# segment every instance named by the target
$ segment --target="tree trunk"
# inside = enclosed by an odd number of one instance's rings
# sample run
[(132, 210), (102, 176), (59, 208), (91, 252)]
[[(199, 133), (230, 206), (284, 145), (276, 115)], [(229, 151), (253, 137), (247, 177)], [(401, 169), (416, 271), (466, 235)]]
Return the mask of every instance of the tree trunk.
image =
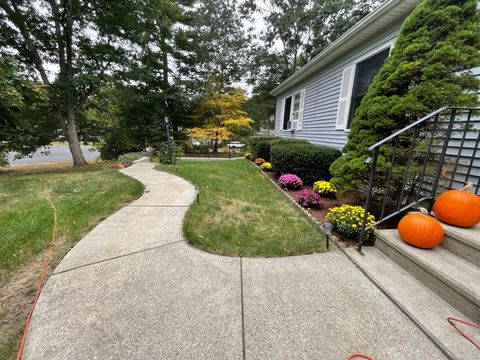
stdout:
[(162, 61), (163, 71), (162, 73), (163, 81), (165, 88), (168, 87), (169, 83), (168, 75), (169, 75), (168, 55), (167, 46), (164, 38), (161, 38), (160, 42), (161, 42), (160, 46), (162, 50)]
[[(67, 16), (61, 18), (64, 22), (62, 27), (64, 34), (64, 41), (59, 41), (60, 78), (68, 84), (72, 84), (74, 72), (73, 67), (73, 43), (72, 39), (73, 35), (73, 31), (72, 4), (71, 0), (66, 0), (65, 5)], [(69, 148), (73, 159), (74, 167), (79, 167), (87, 164), (81, 148), (76, 125), (75, 102), (75, 97), (71, 88), (68, 85), (64, 92), (64, 99), (66, 127), (65, 135), (69, 144)]]
[[(56, 42), (58, 51), (60, 72), (59, 77), (64, 84), (71, 84), (73, 77), (73, 48), (72, 44), (73, 24), (73, 9), (71, 0), (66, 0), (58, 3), (53, 0), (49, 2), (54, 17), (56, 38), (51, 41)], [(68, 88), (62, 92), (64, 102), (63, 106), (56, 104), (52, 104), (53, 110), (69, 146), (75, 166), (84, 166), (86, 162), (81, 149), (76, 126), (74, 93)], [(25, 21), (26, 17), (22, 16), (21, 10), (15, 3), (15, 0), (11, 6), (6, 0), (0, 0), (0, 8), (5, 11), (9, 19), (18, 28), (23, 40), (24, 47), (27, 51), (28, 57), (39, 73), (43, 83), (48, 86), (52, 86), (46, 72), (41, 54), (35, 44), (34, 38)], [(62, 5), (62, 9), (58, 8)]]
[(78, 135), (76, 124), (76, 118), (73, 103), (68, 106), (66, 110), (66, 128), (65, 135), (67, 139), (69, 146), (70, 151), (72, 156), (74, 167), (78, 167), (83, 166), (87, 164), (82, 151)]

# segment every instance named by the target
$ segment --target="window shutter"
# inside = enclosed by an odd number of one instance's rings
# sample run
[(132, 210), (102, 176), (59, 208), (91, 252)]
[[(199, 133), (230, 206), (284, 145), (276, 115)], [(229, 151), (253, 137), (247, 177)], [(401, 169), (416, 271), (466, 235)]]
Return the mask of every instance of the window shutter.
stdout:
[(285, 98), (284, 98), (281, 103), (281, 109), (280, 120), (279, 129), (284, 130), (285, 130), (284, 120), (285, 114)]
[(300, 109), (299, 121), (297, 129), (300, 130), (302, 129), (303, 121), (304, 107), (305, 99), (305, 95), (306, 91), (305, 89), (301, 91)]
[(340, 94), (337, 112), (336, 129), (339, 130), (344, 130), (348, 119), (349, 110), (350, 106), (351, 95), (353, 86), (355, 69), (355, 64), (344, 69), (341, 83)]

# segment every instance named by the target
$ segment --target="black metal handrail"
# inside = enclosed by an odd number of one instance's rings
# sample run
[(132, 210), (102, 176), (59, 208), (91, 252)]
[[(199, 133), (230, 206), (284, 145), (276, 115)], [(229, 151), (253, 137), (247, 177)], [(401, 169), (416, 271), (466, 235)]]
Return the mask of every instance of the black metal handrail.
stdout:
[[(371, 167), (361, 233), (357, 250), (361, 251), (367, 233), (382, 223), (396, 218), (406, 211), (423, 203), (431, 211), (439, 187), (446, 189), (457, 188), (470, 182), (474, 183), (474, 191), (477, 195), (480, 190), (480, 108), (469, 107), (444, 107), (418, 120), (369, 147), (369, 157), (366, 161)], [(371, 210), (378, 219), (372, 224), (367, 226), (367, 217)], [(379, 159), (384, 163), (379, 167)], [(372, 207), (373, 200), (378, 202)]]

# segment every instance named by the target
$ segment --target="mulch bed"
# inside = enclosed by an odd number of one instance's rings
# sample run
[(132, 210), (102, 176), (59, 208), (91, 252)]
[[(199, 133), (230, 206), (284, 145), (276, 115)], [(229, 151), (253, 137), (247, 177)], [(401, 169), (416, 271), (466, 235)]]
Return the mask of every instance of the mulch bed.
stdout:
[[(335, 198), (322, 198), (322, 204), (320, 208), (314, 208), (306, 209), (316, 220), (320, 222), (324, 222), (326, 216), (330, 208), (340, 206), (344, 204), (353, 205), (359, 205), (363, 206), (364, 202), (361, 199), (350, 194), (337, 194)], [(298, 194), (301, 190), (308, 189), (312, 189), (312, 186), (304, 186), (303, 189), (297, 190), (284, 190), (292, 200), (296, 202), (297, 200)], [(276, 172), (266, 172), (265, 174), (271, 179), (277, 182), (278, 178)]]

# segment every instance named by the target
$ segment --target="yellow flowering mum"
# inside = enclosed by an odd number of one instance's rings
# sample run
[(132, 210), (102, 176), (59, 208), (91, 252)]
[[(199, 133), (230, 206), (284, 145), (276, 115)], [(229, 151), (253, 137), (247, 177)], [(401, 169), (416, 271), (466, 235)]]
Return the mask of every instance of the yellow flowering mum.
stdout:
[(271, 171), (272, 169), (272, 164), (269, 162), (265, 162), (260, 165), (262, 166), (260, 166), (263, 171)]
[(318, 181), (313, 184), (313, 190), (320, 195), (324, 197), (334, 197), (337, 192), (337, 190), (335, 186), (331, 183), (327, 181)]
[[(364, 208), (360, 206), (343, 205), (341, 206), (330, 209), (326, 216), (326, 221), (330, 222), (338, 231), (348, 238), (357, 239), (360, 235), (362, 227), (365, 210)], [(366, 226), (372, 226), (375, 222), (375, 217), (367, 212), (367, 219)], [(372, 236), (375, 228), (373, 228), (365, 234), (368, 237)]]

